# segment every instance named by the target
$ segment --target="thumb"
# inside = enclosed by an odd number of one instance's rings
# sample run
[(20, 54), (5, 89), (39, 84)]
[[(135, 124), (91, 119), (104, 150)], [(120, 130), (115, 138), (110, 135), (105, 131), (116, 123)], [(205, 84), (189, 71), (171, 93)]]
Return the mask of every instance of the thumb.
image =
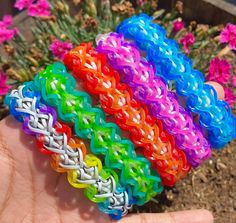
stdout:
[(187, 211), (175, 212), (156, 214), (152, 213), (153, 214), (146, 214), (148, 213), (141, 214), (137, 214), (128, 216), (118, 222), (121, 223), (213, 223), (213, 218), (212, 213), (208, 211), (203, 209), (201, 210), (191, 210)]
[(216, 82), (212, 81), (207, 81), (209, 82), (204, 83), (210, 85), (216, 90), (218, 98), (221, 100), (224, 100), (225, 96), (224, 90), (223, 86)]
[[(205, 82), (205, 84), (212, 86), (215, 90), (217, 94), (218, 99), (220, 100), (224, 100), (225, 99), (225, 95), (223, 86), (220, 84), (216, 82), (212, 81), (207, 81), (209, 82)], [(198, 114), (194, 114), (193, 117), (195, 122), (198, 122), (199, 120), (199, 116)]]

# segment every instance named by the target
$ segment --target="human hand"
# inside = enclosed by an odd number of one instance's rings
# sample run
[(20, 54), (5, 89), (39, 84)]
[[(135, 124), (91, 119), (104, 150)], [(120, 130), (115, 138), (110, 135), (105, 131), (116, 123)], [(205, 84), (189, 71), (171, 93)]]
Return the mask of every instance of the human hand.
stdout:
[[(72, 223), (77, 222), (81, 223), (94, 222), (98, 223), (103, 222), (111, 222), (107, 215), (101, 213), (97, 208), (97, 205), (86, 199), (81, 190), (71, 187), (67, 181), (66, 174), (55, 173), (50, 166), (49, 161), (49, 157), (39, 152), (36, 148), (34, 138), (23, 133), (21, 129), (21, 123), (17, 123), (12, 117), (8, 117), (0, 122), (0, 171), (1, 175), (0, 194), (0, 222), (4, 223), (19, 222), (26, 223), (28, 222), (41, 223), (45, 221), (52, 223), (62, 222), (63, 223)], [(122, 223), (174, 223), (213, 223), (213, 218), (210, 212), (206, 210), (193, 210), (187, 211), (158, 214), (131, 214), (120, 221)], [(219, 97), (223, 98), (222, 90), (219, 86), (215, 85), (219, 95)]]

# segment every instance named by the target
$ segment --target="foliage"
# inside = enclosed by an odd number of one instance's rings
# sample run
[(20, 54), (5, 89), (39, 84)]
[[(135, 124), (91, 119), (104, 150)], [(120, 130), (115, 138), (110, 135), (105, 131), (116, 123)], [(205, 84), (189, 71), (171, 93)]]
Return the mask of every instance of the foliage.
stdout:
[[(232, 41), (228, 45), (227, 38), (232, 40), (230, 35), (235, 35), (234, 25), (228, 25), (223, 32), (225, 38), (221, 41), (220, 33), (223, 28), (223, 25), (213, 26), (198, 24), (194, 21), (186, 24), (182, 19), (183, 6), (179, 1), (171, 12), (167, 13), (162, 9), (157, 10), (157, 0), (139, 0), (135, 1), (121, 0), (76, 0), (66, 1), (62, 0), (56, 1), (51, 0), (49, 9), (45, 0), (27, 0), (27, 5), (22, 5), (22, 0), (18, 0), (15, 5), (19, 9), (26, 9), (29, 17), (28, 22), (31, 32), (31, 37), (23, 35), (21, 27), (10, 29), (8, 28), (9, 22), (7, 16), (0, 24), (0, 32), (4, 29), (14, 30), (14, 34), (6, 39), (0, 46), (0, 72), (8, 76), (8, 80), (6, 85), (11, 85), (13, 88), (25, 81), (31, 80), (34, 76), (37, 73), (47, 65), (61, 57), (60, 50), (68, 47), (71, 43), (75, 46), (81, 42), (90, 41), (94, 44), (96, 35), (100, 33), (106, 33), (115, 30), (115, 27), (124, 19), (136, 13), (144, 12), (148, 14), (153, 15), (155, 22), (160, 24), (166, 28), (168, 37), (176, 39), (181, 45), (181, 50), (185, 51), (192, 60), (195, 68), (201, 70), (207, 77), (209, 70), (211, 60), (217, 58), (226, 60), (230, 65), (229, 75), (219, 79), (219, 76), (224, 74), (219, 71), (215, 77), (210, 73), (210, 80), (215, 80), (217, 81), (224, 80), (222, 84), (227, 88), (226, 92), (230, 91), (230, 95), (231, 105), (235, 102), (232, 92), (235, 86), (235, 76), (232, 75), (236, 68), (232, 61), (236, 58), (235, 54), (230, 47), (232, 45)], [(6, 108), (2, 105), (3, 96), (0, 96), (0, 120), (6, 113)], [(43, 9), (38, 11), (36, 9), (37, 4), (41, 4)], [(61, 44), (61, 49), (57, 50), (54, 43)], [(3, 21), (8, 25), (3, 28)], [(57, 57), (53, 53), (57, 52)], [(227, 42), (222, 44), (221, 42)]]

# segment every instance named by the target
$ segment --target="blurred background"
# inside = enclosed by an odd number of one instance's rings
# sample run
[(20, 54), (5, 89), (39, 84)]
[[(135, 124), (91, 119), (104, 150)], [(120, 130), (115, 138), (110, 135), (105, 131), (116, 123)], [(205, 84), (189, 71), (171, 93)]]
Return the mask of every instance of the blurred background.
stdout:
[[(196, 10), (199, 8), (199, 4), (201, 6), (203, 1), (203, 4), (208, 3), (215, 5), (213, 6), (217, 6), (220, 8), (227, 8), (223, 10), (230, 10), (236, 17), (236, 8), (234, 8), (234, 12), (232, 9), (231, 11), (231, 8), (227, 3), (230, 3), (236, 5), (236, 0), (191, 0), (183, 0), (184, 4), (192, 5), (194, 11), (195, 8)], [(12, 7), (12, 6), (15, 1), (16, 0), (0, 0), (0, 19), (3, 15), (4, 14), (13, 14), (17, 13), (17, 10)], [(172, 6), (176, 4), (177, 0), (157, 0), (160, 7), (162, 8), (166, 8), (170, 10), (170, 9), (174, 7)], [(208, 13), (204, 13), (200, 15), (197, 16), (203, 16), (203, 18), (207, 17), (207, 18), (211, 16), (211, 12), (210, 15)], [(216, 15), (217, 18), (219, 14), (220, 15), (223, 20), (223, 15), (222, 17), (220, 12), (218, 11)], [(74, 0), (64, 0), (67, 2), (71, 2)], [(135, 2), (135, 1), (136, 0), (132, 1)], [(227, 4), (226, 6), (225, 3)], [(218, 20), (216, 23), (217, 24)]]
[(2, 17), (4, 13), (5, 14), (11, 14), (16, 13), (16, 11), (12, 6), (15, 1), (16, 0), (0, 0), (0, 17)]

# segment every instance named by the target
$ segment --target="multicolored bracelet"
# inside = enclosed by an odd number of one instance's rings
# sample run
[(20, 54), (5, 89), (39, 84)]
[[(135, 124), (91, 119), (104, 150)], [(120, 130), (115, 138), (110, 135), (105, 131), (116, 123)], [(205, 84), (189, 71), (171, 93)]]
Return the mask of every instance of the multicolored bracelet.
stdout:
[(194, 124), (192, 116), (178, 103), (177, 95), (173, 92), (168, 91), (168, 88), (162, 78), (158, 77), (155, 77), (155, 72), (151, 63), (147, 62), (140, 54), (139, 51), (134, 44), (124, 40), (122, 34), (111, 33), (104, 35), (99, 35), (97, 38), (97, 51), (106, 54), (109, 62), (114, 68), (120, 72), (122, 82), (127, 83), (133, 90), (135, 99), (147, 105), (151, 113), (155, 118), (159, 118), (163, 121), (165, 129), (174, 136), (177, 146), (184, 151), (190, 164), (194, 167), (196, 167), (211, 156), (211, 149), (209, 143), (205, 138), (202, 131)]
[(200, 115), (199, 123), (208, 131), (208, 138), (213, 148), (220, 148), (222, 147), (236, 136), (236, 119), (233, 115), (229, 106), (225, 101), (222, 101), (217, 98), (217, 94), (214, 88), (204, 83), (204, 75), (198, 71), (193, 69), (191, 60), (183, 54), (179, 52), (178, 44), (173, 40), (167, 39), (165, 36), (165, 30), (157, 24), (152, 23), (152, 18), (145, 14), (141, 14), (125, 20), (117, 27), (117, 31), (125, 36), (125, 38), (133, 40), (139, 48), (139, 49), (147, 52), (147, 59), (155, 65), (157, 76), (161, 76), (168, 80), (172, 80), (175, 81), (176, 89), (177, 93), (181, 96), (185, 96), (187, 100), (187, 106), (191, 111)]
[(64, 56), (64, 64), (71, 70), (74, 76), (83, 80), (85, 87), (88, 92), (99, 96), (101, 106), (106, 113), (110, 114), (114, 114), (116, 123), (123, 129), (128, 131), (130, 134), (130, 138), (135, 145), (143, 148), (143, 152), (146, 158), (150, 160), (153, 166), (161, 176), (163, 185), (172, 186), (176, 183), (176, 181), (184, 177), (189, 172), (190, 168), (185, 155), (182, 151), (177, 148), (175, 148), (174, 139), (164, 131), (161, 122), (150, 116), (148, 111), (145, 106), (142, 107), (133, 97), (132, 90), (125, 84), (121, 84), (119, 78), (119, 74), (107, 64), (105, 56), (96, 52), (91, 46), (92, 45), (84, 42)]
[(118, 126), (113, 123), (105, 123), (105, 115), (101, 109), (92, 107), (91, 98), (85, 92), (77, 91), (75, 88), (76, 83), (74, 78), (68, 73), (65, 66), (60, 63), (56, 63), (49, 66), (35, 77), (34, 82), (36, 88), (42, 95), (43, 100), (49, 105), (57, 108), (57, 112), (59, 117), (62, 121), (75, 123), (74, 128), (75, 133), (81, 138), (90, 140), (90, 148), (93, 153), (99, 155), (103, 155), (105, 158), (105, 163), (106, 167), (117, 171), (119, 176), (120, 184), (128, 190), (131, 190), (131, 195), (134, 199), (134, 203), (138, 205), (142, 205), (148, 201), (157, 194), (161, 192), (163, 189), (159, 175), (153, 171), (150, 170), (150, 164), (148, 160), (143, 157), (136, 156), (132, 142), (120, 137), (120, 130)]
[(86, 148), (83, 142), (77, 137), (72, 137), (70, 127), (57, 121), (56, 111), (52, 108), (42, 103), (40, 94), (35, 89), (33, 82), (28, 82), (14, 90), (6, 97), (5, 102), (10, 107), (10, 112), (18, 121), (23, 122), (23, 128), (25, 133), (35, 136), (39, 151), (45, 154), (51, 155), (51, 166), (58, 172), (68, 172), (68, 180), (73, 187), (80, 188), (85, 188), (84, 193), (90, 200), (99, 204), (100, 210), (113, 216), (113, 218), (118, 219), (122, 216), (125, 215), (132, 206), (132, 198), (129, 192), (120, 186), (117, 174), (111, 169), (102, 167), (102, 163), (99, 158), (91, 154), (87, 154)]

